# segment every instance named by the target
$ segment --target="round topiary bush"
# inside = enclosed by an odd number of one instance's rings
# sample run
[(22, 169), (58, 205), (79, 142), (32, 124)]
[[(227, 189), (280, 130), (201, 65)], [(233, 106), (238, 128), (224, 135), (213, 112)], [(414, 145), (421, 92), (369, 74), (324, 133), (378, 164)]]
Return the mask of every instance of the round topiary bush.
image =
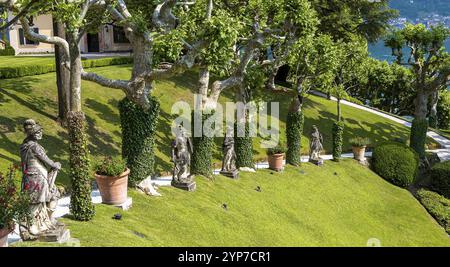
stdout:
[(435, 164), (431, 170), (431, 185), (434, 191), (435, 191), (441, 194), (447, 198), (450, 198), (450, 162), (449, 161)]
[(385, 143), (376, 147), (373, 152), (373, 168), (376, 173), (385, 179), (398, 186), (405, 188), (412, 184), (414, 181), (418, 170), (419, 162), (419, 156), (415, 151), (407, 146), (400, 143)]

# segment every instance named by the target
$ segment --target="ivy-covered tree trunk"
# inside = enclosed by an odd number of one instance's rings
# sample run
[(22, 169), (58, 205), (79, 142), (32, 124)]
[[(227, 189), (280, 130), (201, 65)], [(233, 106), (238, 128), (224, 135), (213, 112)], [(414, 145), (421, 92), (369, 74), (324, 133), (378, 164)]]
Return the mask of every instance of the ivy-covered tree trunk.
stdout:
[(419, 91), (415, 101), (415, 118), (413, 121), (411, 130), (410, 141), (410, 145), (419, 155), (422, 160), (426, 159), (425, 158), (425, 147), (428, 128), (428, 122), (427, 118), (428, 108), (428, 99), (429, 95), (423, 91)]
[[(212, 165), (212, 161), (214, 144), (214, 138), (206, 136), (203, 130), (201, 137), (193, 136), (193, 152), (191, 160), (191, 173), (197, 175), (202, 175), (206, 177), (211, 178), (213, 173)], [(201, 120), (202, 127), (207, 119), (214, 115), (212, 114), (202, 114), (201, 112), (193, 113), (192, 126), (194, 130), (195, 124), (195, 117), (197, 117), (197, 120)]]
[(340, 121), (338, 121), (333, 124), (332, 134), (333, 138), (333, 160), (337, 162), (340, 161), (342, 154), (343, 139), (344, 127), (344, 122)]
[(246, 167), (254, 169), (255, 165), (253, 159), (253, 140), (250, 136), (249, 129), (249, 123), (241, 122), (242, 128), (246, 132), (241, 135), (238, 134), (238, 122), (235, 126), (235, 141), (236, 163), (236, 168)]
[(293, 99), (291, 106), (287, 115), (286, 128), (287, 145), (288, 149), (286, 155), (286, 162), (292, 165), (297, 166), (301, 164), (301, 140), (303, 132), (304, 116), (302, 109), (303, 97), (299, 96)]
[[(246, 109), (242, 113), (243, 117), (238, 117), (235, 126), (235, 141), (236, 163), (236, 168), (245, 168), (245, 167), (254, 169), (255, 165), (253, 159), (253, 139), (250, 135), (249, 115)], [(248, 96), (245, 89), (242, 85), (241, 87), (236, 95), (236, 102), (241, 102), (244, 104), (248, 103), (250, 96)]]
[(133, 187), (138, 185), (143, 180), (154, 174), (155, 157), (154, 152), (156, 130), (160, 109), (160, 105), (157, 99), (149, 96), (149, 109), (146, 111), (140, 106), (126, 98), (125, 98), (119, 102), (119, 109), (121, 122), (122, 136), (122, 156), (130, 170), (129, 185)]
[(69, 138), (70, 146), (69, 150), (70, 158), (70, 175), (72, 183), (72, 189), (70, 209), (75, 219), (82, 221), (88, 221), (92, 219), (95, 213), (94, 207), (91, 200), (91, 176), (89, 162), (89, 151), (87, 145), (88, 142), (86, 132), (86, 119), (84, 114), (81, 110), (81, 71), (82, 65), (81, 60), (81, 56), (76, 37), (78, 33), (76, 31), (68, 35), (68, 40), (70, 51), (70, 111), (68, 114)]
[(76, 220), (85, 221), (91, 220), (95, 214), (95, 210), (91, 200), (91, 175), (89, 163), (89, 153), (87, 145), (87, 137), (85, 133), (86, 129), (84, 113), (79, 111), (77, 112), (69, 112), (68, 115), (69, 141), (70, 167), (70, 176), (72, 184), (72, 190), (70, 208), (72, 214)]

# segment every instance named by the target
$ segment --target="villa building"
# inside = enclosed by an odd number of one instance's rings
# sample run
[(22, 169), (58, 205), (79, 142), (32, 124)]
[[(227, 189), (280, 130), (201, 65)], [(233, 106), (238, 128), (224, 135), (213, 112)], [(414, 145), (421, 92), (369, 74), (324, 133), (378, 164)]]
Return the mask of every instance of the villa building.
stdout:
[[(105, 25), (100, 27), (98, 33), (88, 33), (83, 36), (80, 43), (80, 49), (82, 53), (99, 53), (122, 52), (126, 52), (131, 51), (131, 46), (122, 28), (112, 25)], [(54, 53), (54, 45), (32, 41), (25, 38), (20, 22), (9, 29), (6, 33), (6, 38), (15, 50), (17, 54), (31, 54)], [(53, 36), (53, 21), (51, 15), (41, 15), (33, 18), (31, 28), (37, 33), (49, 36)]]

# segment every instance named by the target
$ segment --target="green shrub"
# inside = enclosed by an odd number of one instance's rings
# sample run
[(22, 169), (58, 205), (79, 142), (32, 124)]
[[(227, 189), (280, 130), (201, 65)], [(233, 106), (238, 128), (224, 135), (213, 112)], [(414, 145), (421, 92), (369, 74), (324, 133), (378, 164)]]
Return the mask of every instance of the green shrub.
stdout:
[(352, 146), (359, 147), (364, 147), (370, 144), (370, 140), (369, 138), (361, 137), (354, 137), (356, 138), (351, 138), (349, 141)]
[(154, 174), (154, 168), (155, 160), (154, 151), (156, 127), (160, 110), (160, 105), (157, 99), (153, 97), (149, 97), (150, 109), (146, 111), (141, 107), (132, 102), (127, 98), (125, 98), (119, 102), (119, 109), (121, 122), (122, 138), (122, 155), (123, 159), (126, 159), (127, 165), (130, 170), (129, 181), (129, 185), (133, 187), (137, 186), (141, 181)]
[[(213, 137), (207, 137), (203, 133), (201, 137), (193, 137), (193, 152), (191, 162), (191, 174), (202, 175), (206, 177), (212, 177), (213, 170), (212, 167), (213, 149), (215, 144)], [(202, 126), (205, 121), (214, 114), (199, 114), (201, 113), (194, 114), (193, 112), (192, 116), (198, 116), (198, 119), (202, 119)], [(193, 130), (195, 122), (193, 118), (192, 122)]]
[(419, 158), (416, 152), (405, 145), (398, 143), (385, 143), (376, 147), (373, 152), (373, 167), (375, 172), (385, 179), (398, 186), (406, 188), (414, 182), (417, 174), (419, 163)]
[(246, 167), (251, 168), (255, 168), (255, 165), (253, 159), (253, 141), (252, 137), (250, 137), (249, 125), (250, 124), (246, 123), (245, 128), (245, 132), (244, 136), (240, 137), (238, 134), (238, 123), (236, 123), (235, 126), (235, 142), (236, 160), (236, 164), (237, 168)]
[(428, 125), (428, 121), (425, 119), (414, 119), (412, 123), (410, 142), (411, 147), (418, 153), (420, 158), (424, 158), (426, 156), (425, 153), (425, 147), (427, 135)]
[(333, 139), (333, 159), (334, 161), (338, 161), (341, 159), (343, 143), (344, 122), (340, 121), (341, 122), (335, 122), (333, 125), (333, 129), (332, 133)]
[(281, 144), (277, 145), (276, 147), (270, 148), (267, 149), (267, 155), (271, 155), (282, 154), (286, 153), (287, 150), (285, 146)]
[[(0, 79), (6, 79), (38, 75), (44, 74), (56, 71), (55, 64), (51, 64), (29, 65), (24, 65), (12, 67), (0, 67)], [(92, 68), (114, 65), (130, 64), (133, 61), (132, 58), (126, 57), (119, 57), (117, 58), (105, 58), (99, 59), (85, 60), (81, 63), (85, 69)]]
[(96, 163), (95, 168), (95, 172), (99, 175), (114, 177), (121, 175), (126, 169), (127, 168), (125, 163), (124, 160), (118, 157), (104, 157), (103, 159)]
[(30, 200), (29, 195), (26, 191), (21, 193), (19, 188), (16, 183), (20, 178), (19, 173), (17, 167), (12, 166), (5, 175), (0, 172), (0, 229), (8, 228), (14, 226), (14, 223), (25, 222), (32, 220), (29, 207)]
[(5, 49), (1, 49), (0, 52), (0, 56), (13, 56), (15, 55), (15, 51), (13, 47), (7, 42), (6, 41)]
[(441, 93), (440, 94), (437, 108), (437, 112), (438, 128), (446, 130), (450, 130), (450, 92), (446, 91), (445, 91)]
[(433, 189), (448, 198), (450, 198), (450, 161), (439, 163), (438, 163), (433, 166), (430, 173), (431, 179), (431, 185)]
[(450, 235), (450, 200), (434, 192), (429, 191), (422, 189), (418, 191), (418, 198), (422, 204), (427, 210), (437, 221), (446, 231)]
[(301, 138), (303, 133), (304, 117), (303, 112), (289, 112), (287, 116), (286, 128), (287, 146), (288, 147), (286, 157), (286, 162), (291, 165), (298, 166), (301, 162)]
[(95, 214), (95, 210), (91, 200), (91, 179), (89, 156), (85, 117), (82, 112), (69, 112), (68, 117), (69, 139), (70, 169), (70, 176), (72, 184), (72, 190), (70, 208), (72, 214), (76, 220), (85, 221), (91, 220)]
[(364, 105), (364, 103), (358, 99), (354, 97), (350, 96), (349, 96), (345, 97), (345, 99), (346, 101), (360, 105)]

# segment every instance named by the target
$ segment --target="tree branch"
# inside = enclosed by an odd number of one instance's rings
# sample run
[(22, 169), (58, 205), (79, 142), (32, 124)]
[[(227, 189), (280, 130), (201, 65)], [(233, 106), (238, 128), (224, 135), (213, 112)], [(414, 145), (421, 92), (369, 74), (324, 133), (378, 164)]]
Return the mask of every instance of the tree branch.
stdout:
[[(39, 1), (40, 0), (31, 0), (19, 13), (19, 14), (15, 16), (12, 20), (8, 21), (7, 24), (4, 25), (0, 27), (0, 31), (2, 31), (10, 27), (20, 20), (20, 18), (26, 15), (33, 5)], [(0, 0), (0, 3), (6, 2), (6, 7), (13, 7), (13, 5), (15, 1), (11, 0)], [(9, 1), (9, 5), (8, 3)]]
[(123, 91), (128, 94), (129, 92), (129, 81), (121, 80), (115, 80), (106, 78), (95, 73), (87, 72), (83, 69), (81, 72), (81, 76), (83, 80), (94, 82), (105, 87), (124, 90)]
[(24, 31), (25, 37), (31, 40), (50, 44), (57, 45), (61, 48), (63, 53), (61, 61), (63, 62), (62, 64), (68, 69), (70, 69), (70, 53), (69, 46), (68, 42), (64, 39), (59, 37), (54, 36), (54, 37), (45, 36), (45, 35), (38, 34), (31, 30), (28, 19), (26, 17), (22, 17), (21, 19), (20, 17), (21, 24)]

